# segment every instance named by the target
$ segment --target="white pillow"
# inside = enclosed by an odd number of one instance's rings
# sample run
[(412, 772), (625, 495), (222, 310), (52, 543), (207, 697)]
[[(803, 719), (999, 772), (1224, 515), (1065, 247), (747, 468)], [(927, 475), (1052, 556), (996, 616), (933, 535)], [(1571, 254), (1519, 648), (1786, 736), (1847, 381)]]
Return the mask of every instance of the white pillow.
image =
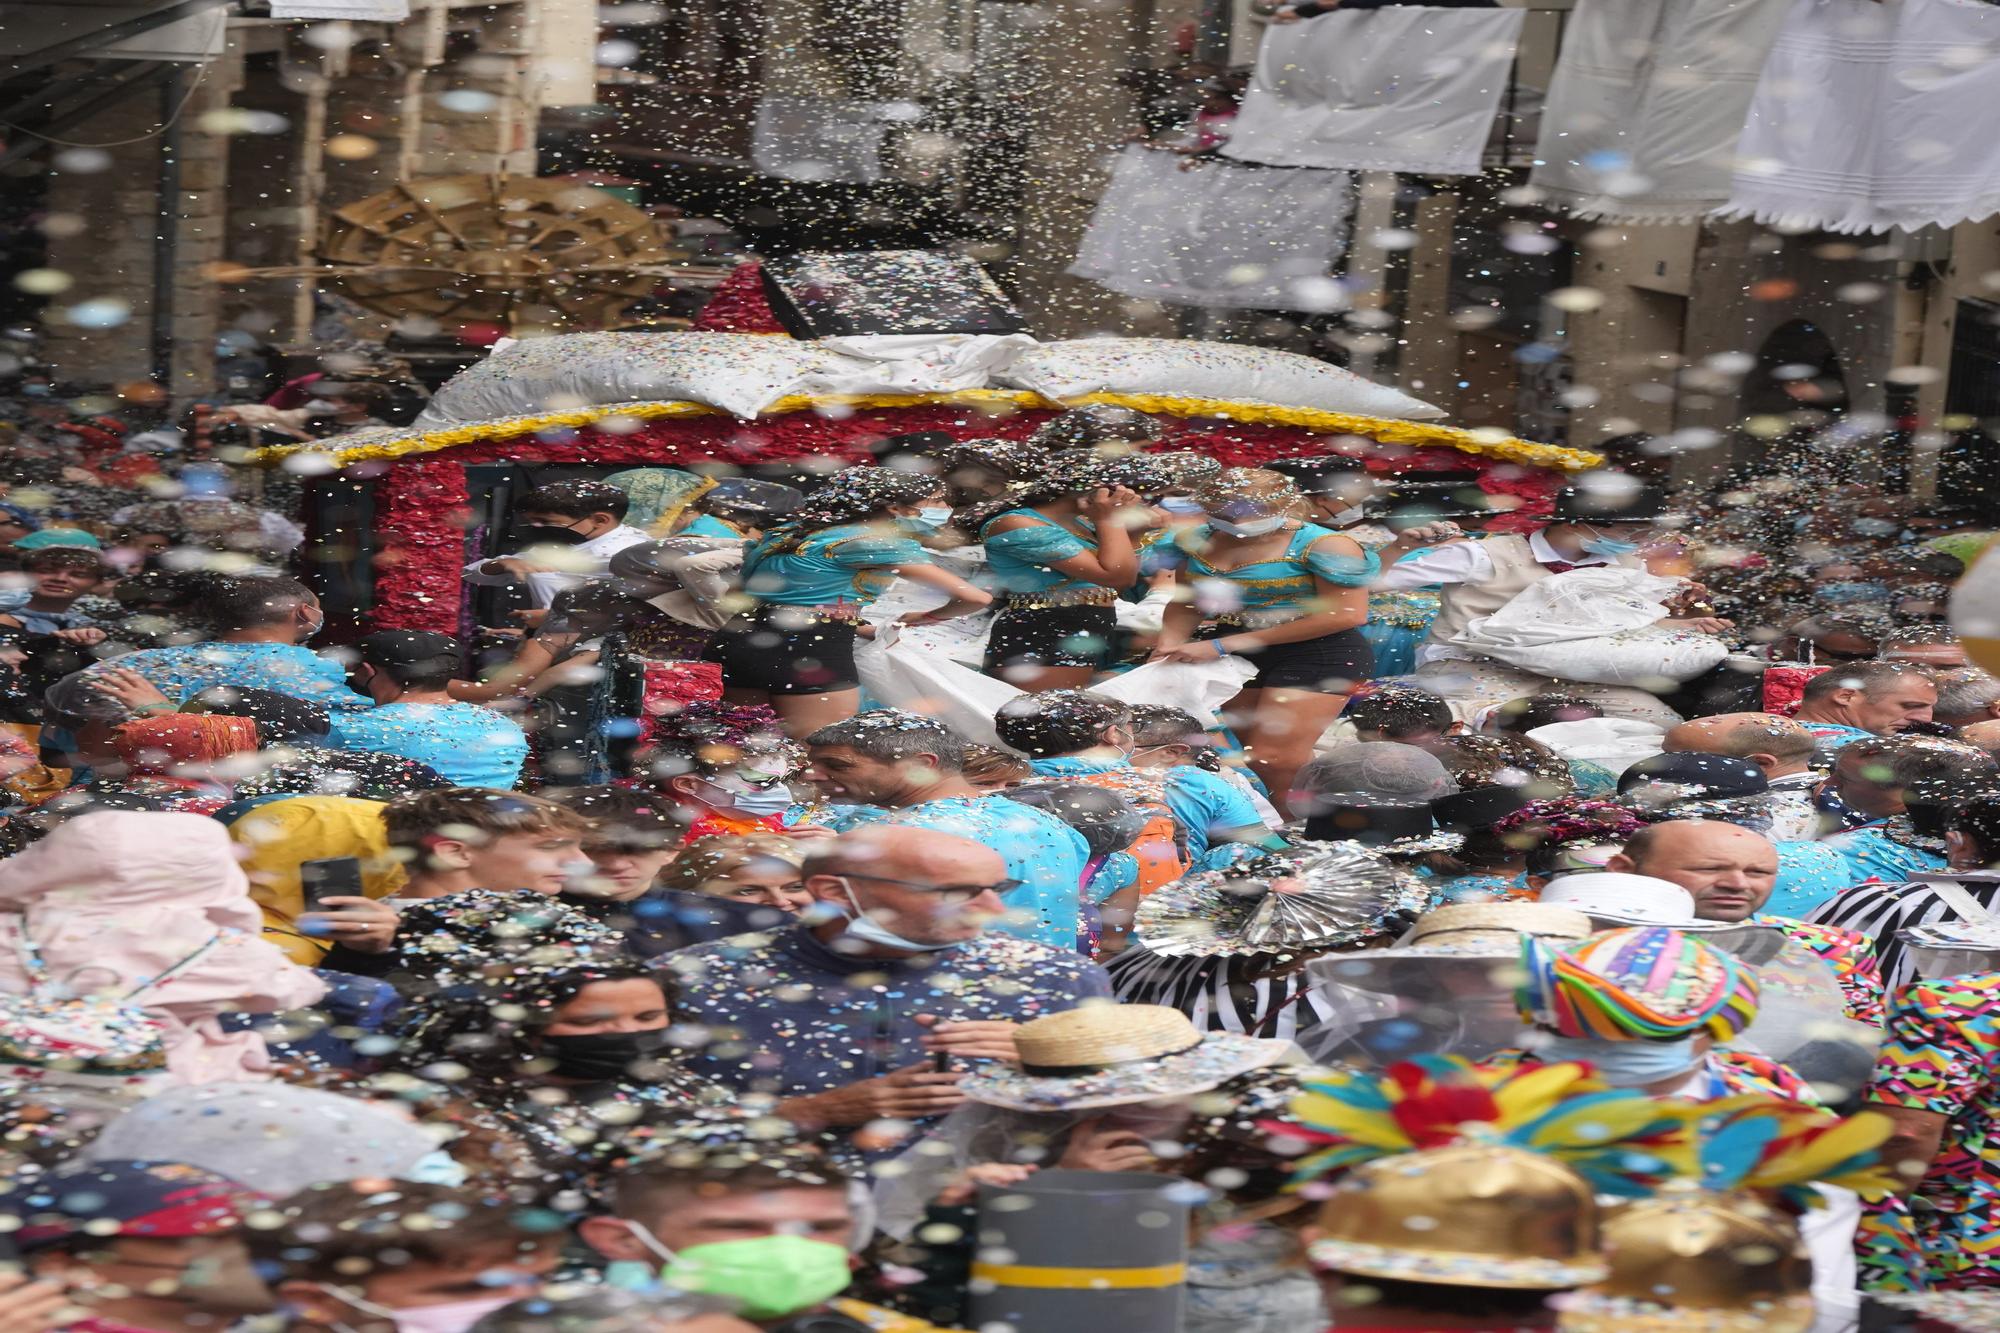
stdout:
[(1384, 385), (1302, 355), (1265, 348), (1217, 342), (1137, 338), (1103, 338), (1044, 343), (1023, 353), (1011, 366), (995, 372), (995, 382), (1033, 391), (1050, 400), (1063, 401), (1095, 393), (1153, 394), (1268, 404), (1397, 419), (1436, 419), (1446, 415), (1441, 409)]
[(786, 396), (806, 391), (805, 382), (841, 360), (812, 344), (783, 337), (716, 333), (650, 333), (628, 332), (559, 335), (510, 341), (442, 385), (415, 424), (428, 429), (624, 403), (692, 400), (748, 419)]

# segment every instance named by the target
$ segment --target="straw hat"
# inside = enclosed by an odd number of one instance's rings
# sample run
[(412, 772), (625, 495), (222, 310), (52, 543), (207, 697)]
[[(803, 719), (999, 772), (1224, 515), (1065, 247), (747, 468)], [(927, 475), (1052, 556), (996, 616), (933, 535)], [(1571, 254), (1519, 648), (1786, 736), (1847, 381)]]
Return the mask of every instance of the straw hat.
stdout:
[(1291, 1042), (1199, 1031), (1185, 1013), (1162, 1006), (1089, 1002), (1080, 1007), (1028, 1021), (1014, 1031), (1019, 1067), (995, 1063), (967, 1074), (959, 1087), (966, 1096), (983, 1104), (1028, 1111), (1073, 1110), (1131, 1104), (1211, 1090), (1237, 1075), (1285, 1061), (1294, 1052)]
[(1669, 1188), (1665, 1193), (1621, 1207), (1605, 1222), (1603, 1240), (1610, 1276), (1567, 1302), (1560, 1327), (1570, 1333), (1805, 1333), (1813, 1323), (1810, 1256), (1791, 1217), (1749, 1194)]
[(1323, 1204), (1309, 1252), (1314, 1267), (1367, 1277), (1446, 1285), (1562, 1290), (1604, 1280), (1609, 1270), (1598, 1253), (1597, 1211), (1593, 1189), (1583, 1177), (1552, 1158), (1519, 1148), (1480, 1144), (1463, 1144), (1409, 1153), (1363, 1164), (1343, 1175)]
[(1409, 932), (1386, 952), (1404, 956), (1484, 957), (1518, 959), (1521, 937), (1530, 935), (1549, 941), (1581, 941), (1593, 932), (1592, 922), (1586, 914), (1562, 906), (1538, 902), (1497, 902), (1456, 905), (1437, 908), (1419, 917)]

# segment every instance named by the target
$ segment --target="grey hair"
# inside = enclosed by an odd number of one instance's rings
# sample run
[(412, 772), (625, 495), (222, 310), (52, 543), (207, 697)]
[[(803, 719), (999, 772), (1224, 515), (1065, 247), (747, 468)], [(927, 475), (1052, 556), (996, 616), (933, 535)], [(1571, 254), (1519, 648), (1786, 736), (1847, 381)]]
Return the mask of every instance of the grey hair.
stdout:
[(883, 762), (900, 762), (926, 753), (935, 757), (943, 769), (953, 772), (961, 771), (965, 758), (965, 740), (940, 722), (918, 714), (885, 709), (861, 713), (842, 721), (824, 726), (804, 738), (808, 747), (840, 747), (852, 749), (865, 757)]
[(2000, 679), (1982, 671), (1968, 670), (1939, 677), (1938, 697), (1933, 714), (1942, 718), (1955, 718), (1981, 712), (2000, 700)]

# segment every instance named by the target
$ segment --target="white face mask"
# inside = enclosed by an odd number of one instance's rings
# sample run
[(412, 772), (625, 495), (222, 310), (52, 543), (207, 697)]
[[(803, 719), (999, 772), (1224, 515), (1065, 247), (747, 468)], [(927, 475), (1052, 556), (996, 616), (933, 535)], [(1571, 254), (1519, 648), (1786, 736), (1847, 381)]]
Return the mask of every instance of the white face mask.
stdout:
[(1233, 537), (1255, 537), (1276, 531), (1287, 521), (1285, 515), (1275, 515), (1265, 518), (1245, 521), (1239, 523), (1211, 517), (1208, 524), (1214, 530)]
[[(321, 1284), (321, 1290), (352, 1308), (377, 1319), (390, 1321), (399, 1333), (465, 1333), (484, 1316), (513, 1303), (521, 1297), (510, 1295), (480, 1298), (404, 1309), (390, 1309), (356, 1296), (344, 1293), (333, 1287)], [(344, 1333), (354, 1333), (348, 1325), (336, 1323), (332, 1327)]]
[(964, 941), (941, 943), (922, 943), (906, 939), (866, 914), (855, 897), (850, 883), (843, 879), (843, 886), (855, 914), (849, 919), (845, 934), (869, 943), (901, 951), (921, 953), (936, 952), (953, 948)]

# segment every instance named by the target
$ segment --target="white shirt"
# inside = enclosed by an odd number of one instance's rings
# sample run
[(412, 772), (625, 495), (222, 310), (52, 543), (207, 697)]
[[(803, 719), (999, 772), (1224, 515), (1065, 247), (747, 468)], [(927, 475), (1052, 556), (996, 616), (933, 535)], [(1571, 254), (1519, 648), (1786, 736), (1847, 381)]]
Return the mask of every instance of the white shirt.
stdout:
[[(622, 549), (653, 540), (645, 531), (621, 524), (606, 532), (566, 550), (565, 564), (570, 566), (562, 570), (538, 570), (528, 574), (525, 581), (531, 603), (538, 608), (548, 609), (557, 594), (606, 574), (611, 556)], [(504, 573), (488, 574), (482, 570), (487, 561), (482, 559), (465, 566), (464, 581), (477, 585), (496, 585), (514, 582), (513, 576)]]
[[(1430, 586), (1483, 582), (1495, 576), (1494, 562), (1481, 540), (1453, 542), (1401, 559), (1383, 571), (1371, 587), (1382, 590), (1403, 590)], [(1527, 536), (1531, 555), (1540, 564), (1562, 563), (1577, 567), (1611, 565), (1610, 559), (1585, 553), (1572, 560), (1554, 548), (1539, 529)], [(1415, 658), (1419, 666), (1438, 660), (1481, 660), (1478, 654), (1428, 638), (1420, 645)]]
[[(1403, 590), (1438, 584), (1476, 583), (1492, 578), (1495, 572), (1492, 559), (1481, 540), (1451, 542), (1404, 558), (1386, 568), (1371, 586), (1382, 590)], [(1540, 564), (1562, 563), (1578, 567), (1609, 565), (1611, 560), (1586, 553), (1572, 560), (1552, 547), (1541, 530), (1529, 534), (1528, 541), (1532, 557)]]

